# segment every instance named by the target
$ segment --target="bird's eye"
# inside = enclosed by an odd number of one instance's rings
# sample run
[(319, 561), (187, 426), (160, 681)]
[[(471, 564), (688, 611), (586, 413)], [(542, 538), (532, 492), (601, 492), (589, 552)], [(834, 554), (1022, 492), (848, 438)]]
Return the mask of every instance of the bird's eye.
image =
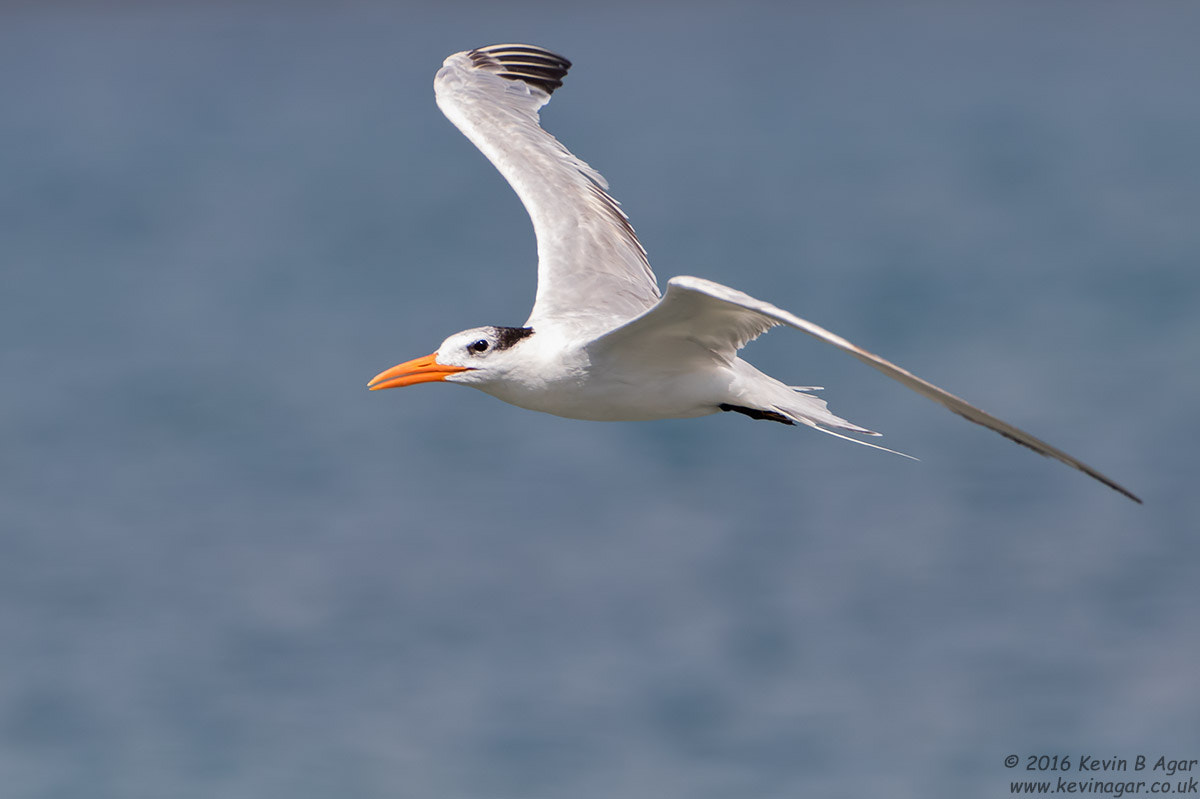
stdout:
[(489, 347), (489, 343), (485, 339), (481, 339), (474, 342), (467, 347), (472, 353), (482, 353), (487, 351)]

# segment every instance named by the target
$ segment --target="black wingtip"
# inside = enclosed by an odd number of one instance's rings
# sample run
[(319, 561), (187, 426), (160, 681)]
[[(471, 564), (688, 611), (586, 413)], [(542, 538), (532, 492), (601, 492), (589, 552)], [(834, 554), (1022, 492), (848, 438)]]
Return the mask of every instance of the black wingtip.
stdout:
[[(1003, 437), (1045, 457), (1051, 457), (1069, 465), (1140, 505), (1144, 504), (1143, 500), (1128, 489), (1087, 465), (1072, 458), (1063, 458), (1060, 453), (1055, 453), (1042, 449), (1007, 432), (993, 427), (989, 427)], [(956, 410), (955, 413), (973, 423), (987, 427), (976, 420)]]
[(521, 44), (498, 44), (470, 50), (468, 54), (475, 66), (495, 72), (501, 77), (511, 80), (524, 82), (549, 94), (562, 85), (562, 81), (572, 65), (570, 61), (559, 55), (539, 47)]

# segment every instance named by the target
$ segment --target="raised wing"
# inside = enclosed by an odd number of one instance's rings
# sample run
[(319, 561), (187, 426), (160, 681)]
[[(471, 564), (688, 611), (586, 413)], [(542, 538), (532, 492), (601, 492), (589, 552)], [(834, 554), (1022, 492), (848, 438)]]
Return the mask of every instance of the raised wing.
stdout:
[(582, 334), (604, 331), (653, 307), (660, 295), (645, 252), (617, 201), (608, 194), (606, 180), (540, 127), (538, 111), (560, 85), (571, 64), (565, 58), (538, 47), (511, 44), (487, 46), (447, 57), (434, 82), (437, 102), (442, 111), (493, 164), (513, 188), (530, 215), (536, 235), (539, 261), (537, 295), (527, 326), (566, 325)]
[(1001, 435), (1042, 455), (1055, 459), (1084, 473), (1140, 504), (1142, 500), (1125, 488), (1086, 464), (1028, 433), (997, 418), (939, 387), (815, 324), (737, 290), (703, 279), (692, 277), (675, 277), (669, 281), (665, 297), (652, 309), (597, 340), (595, 347), (620, 347), (626, 342), (637, 342), (640, 347), (671, 347), (673, 342), (695, 342), (701, 344), (719, 358), (732, 362), (738, 349), (772, 327), (782, 324), (799, 329), (852, 355), (886, 375), (970, 421), (996, 431)]

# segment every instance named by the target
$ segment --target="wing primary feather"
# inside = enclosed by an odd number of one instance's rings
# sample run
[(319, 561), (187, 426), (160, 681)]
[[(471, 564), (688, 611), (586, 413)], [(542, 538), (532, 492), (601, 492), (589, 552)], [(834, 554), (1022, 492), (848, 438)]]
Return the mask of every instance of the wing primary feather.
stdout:
[(573, 64), (565, 58), (546, 49), (525, 45), (501, 44), (469, 50), (468, 55), (476, 67), (487, 69), (506, 79), (525, 82), (540, 89), (549, 95), (562, 86), (563, 79)]

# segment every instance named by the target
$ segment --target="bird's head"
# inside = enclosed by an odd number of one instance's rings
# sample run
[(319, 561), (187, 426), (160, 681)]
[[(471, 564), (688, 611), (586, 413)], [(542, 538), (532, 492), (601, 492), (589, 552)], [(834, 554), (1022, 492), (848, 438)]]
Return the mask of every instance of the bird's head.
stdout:
[(459, 332), (447, 338), (434, 353), (399, 364), (375, 376), (368, 385), (369, 390), (386, 389), (436, 381), (480, 385), (503, 379), (519, 365), (519, 359), (514, 358), (517, 345), (533, 333), (533, 328), (521, 328), (486, 326)]

